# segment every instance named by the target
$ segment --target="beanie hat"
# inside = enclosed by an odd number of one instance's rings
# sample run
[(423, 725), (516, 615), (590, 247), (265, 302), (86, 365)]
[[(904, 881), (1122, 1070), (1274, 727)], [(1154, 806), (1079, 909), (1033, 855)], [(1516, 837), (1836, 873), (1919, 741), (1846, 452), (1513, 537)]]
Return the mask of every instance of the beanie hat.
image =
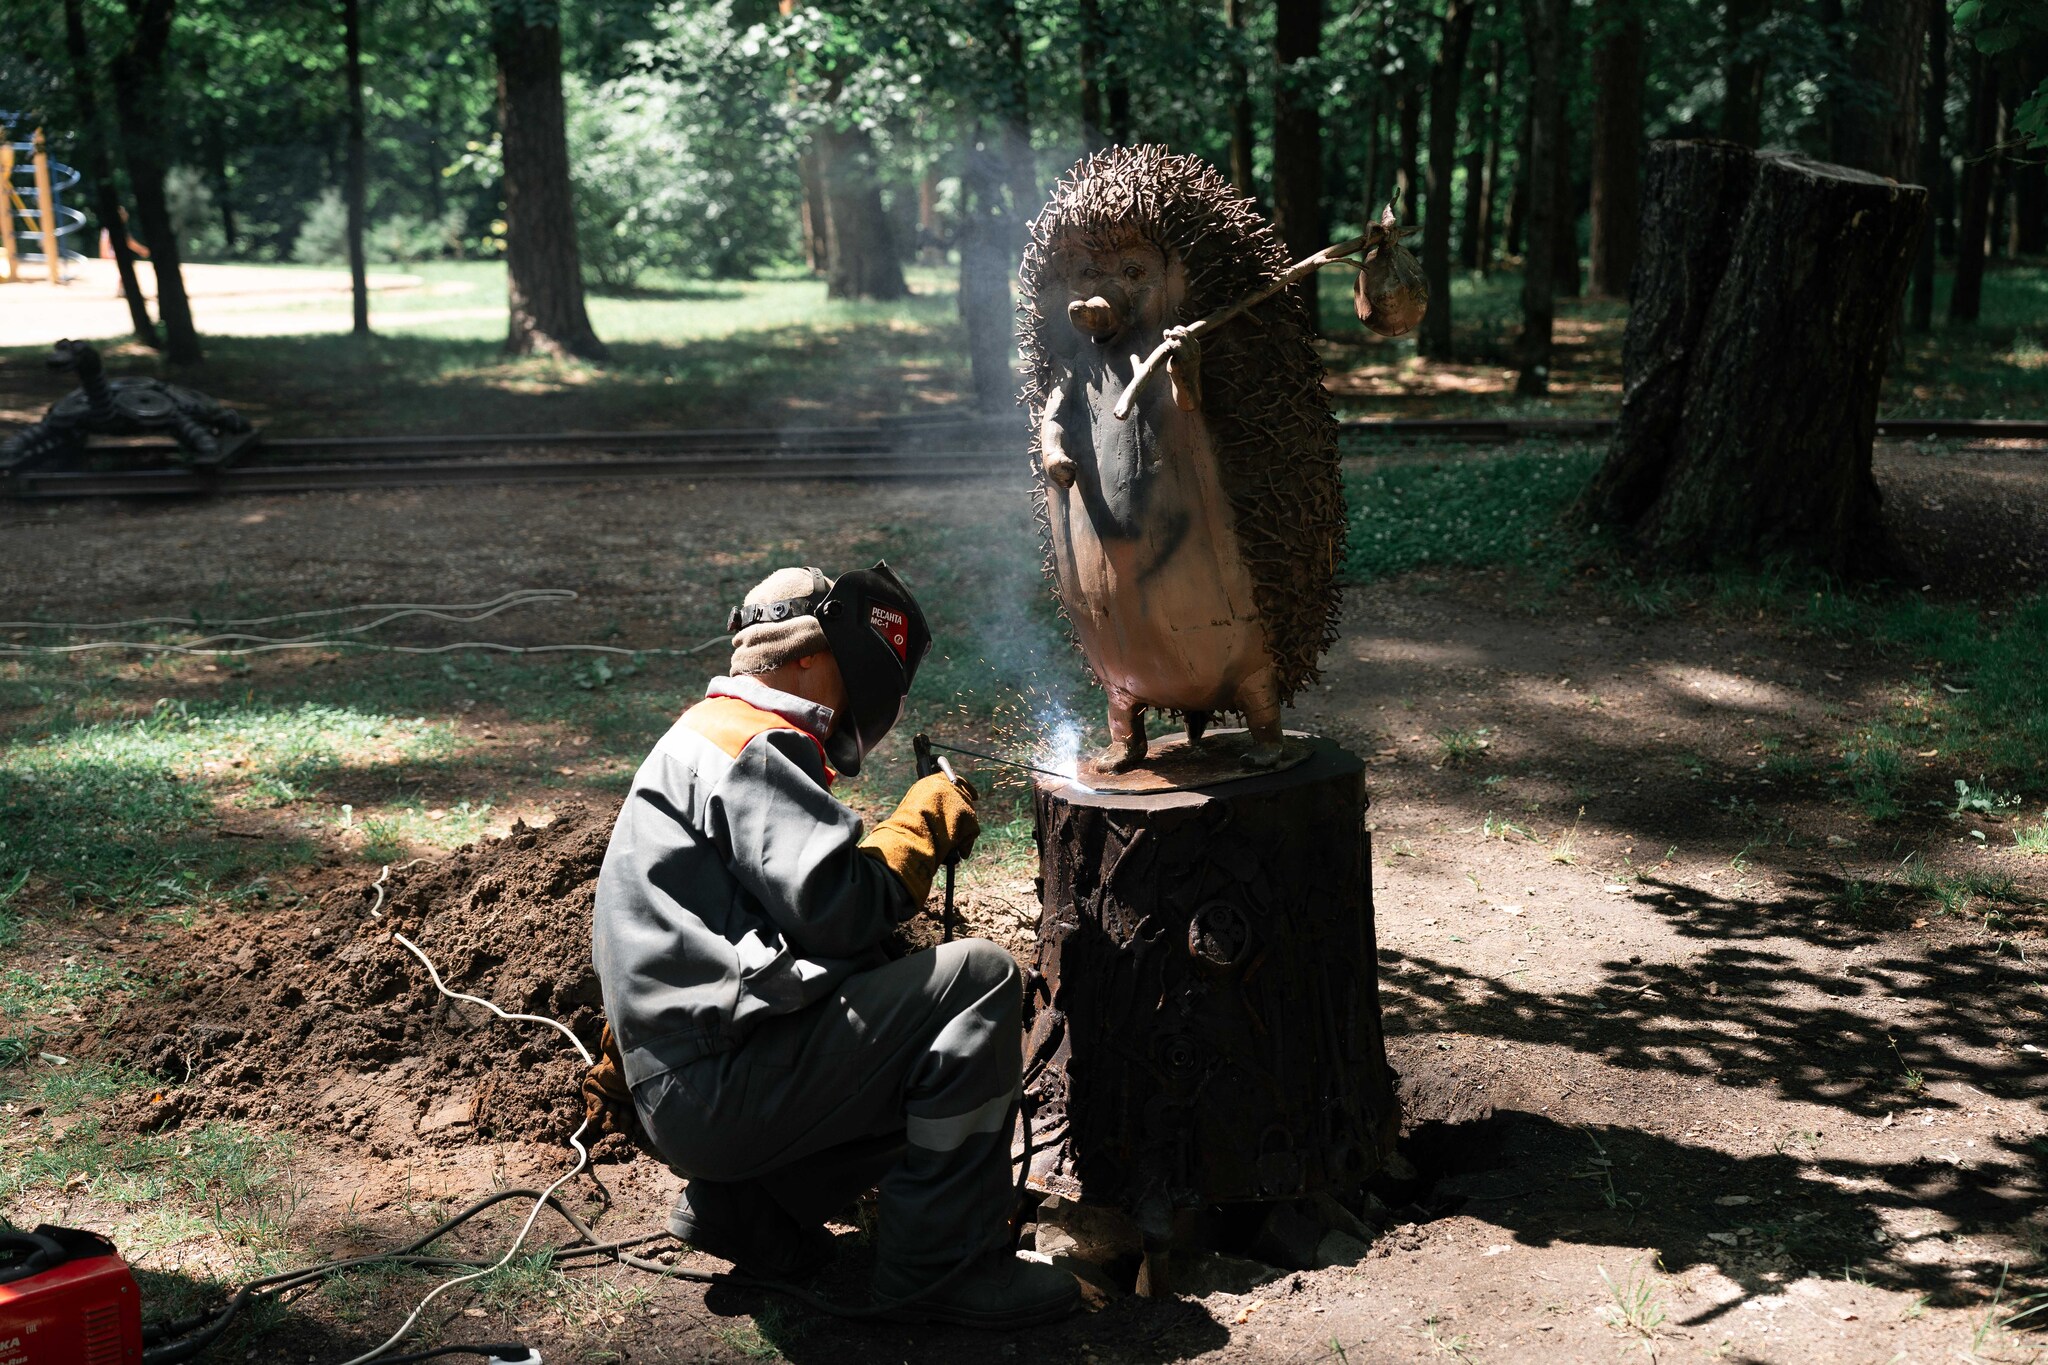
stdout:
[[(769, 612), (749, 614), (769, 617), (744, 626), (732, 638), (733, 652), (729, 668), (730, 675), (735, 677), (766, 672), (808, 655), (829, 652), (828, 642), (814, 610), (832, 584), (818, 569), (793, 567), (776, 570), (746, 595), (742, 608), (770, 608)], [(775, 613), (777, 605), (785, 606), (787, 613)]]

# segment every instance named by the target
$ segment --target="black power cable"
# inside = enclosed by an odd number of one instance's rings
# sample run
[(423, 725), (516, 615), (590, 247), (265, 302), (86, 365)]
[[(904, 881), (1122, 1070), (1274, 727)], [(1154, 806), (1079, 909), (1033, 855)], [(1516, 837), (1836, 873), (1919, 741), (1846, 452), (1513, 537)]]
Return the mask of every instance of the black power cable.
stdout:
[[(215, 1342), (244, 1308), (259, 1297), (280, 1297), (332, 1275), (369, 1264), (446, 1268), (484, 1268), (496, 1263), (486, 1260), (421, 1254), (424, 1249), (498, 1203), (514, 1199), (542, 1200), (569, 1224), (579, 1240), (549, 1249), (555, 1260), (597, 1257), (668, 1278), (776, 1293), (829, 1316), (850, 1320), (874, 1319), (906, 1308), (948, 1288), (986, 1255), (1017, 1236), (1007, 1224), (977, 1254), (961, 1259), (933, 1282), (911, 1294), (892, 1300), (861, 1305), (837, 1303), (796, 1284), (737, 1271), (712, 1271), (668, 1265), (633, 1253), (632, 1249), (670, 1236), (665, 1232), (603, 1242), (579, 1214), (554, 1197), (532, 1188), (501, 1190), (475, 1202), (416, 1239), (397, 1250), (335, 1260), (280, 1273), (244, 1284), (221, 1310), (180, 1320), (143, 1324), (144, 1365), (171, 1365), (192, 1359)], [(429, 1351), (381, 1358), (380, 1365), (397, 1365), (455, 1354), (470, 1354), (517, 1363), (531, 1349), (522, 1343), (436, 1347)], [(1023, 1124), (1023, 1153), (1015, 1191), (1020, 1208), (1026, 1194), (1033, 1150), (1028, 1104), (1021, 1091), (1011, 1118)]]

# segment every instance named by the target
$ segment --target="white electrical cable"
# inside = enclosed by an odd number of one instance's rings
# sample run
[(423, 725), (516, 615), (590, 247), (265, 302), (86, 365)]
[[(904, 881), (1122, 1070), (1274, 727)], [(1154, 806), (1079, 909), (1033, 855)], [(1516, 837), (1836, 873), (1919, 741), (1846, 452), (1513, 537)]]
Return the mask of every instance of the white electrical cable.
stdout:
[[(574, 590), (558, 588), (513, 590), (486, 602), (454, 604), (373, 603), (301, 611), (254, 618), (223, 619), (209, 623), (216, 626), (249, 626), (369, 611), (380, 611), (439, 616), (447, 613), (468, 612), (541, 601), (574, 601), (579, 596)], [(155, 625), (194, 626), (209, 624), (197, 613), (183, 617), (152, 617), (105, 623), (68, 623), (41, 621), (0, 621), (0, 629), (58, 629), (72, 631), (102, 631)]]
[(437, 970), (421, 949), (403, 935), (393, 930), (392, 938), (416, 956), (427, 969), (436, 987), (442, 994), (451, 998), (482, 1006), (498, 1016), (509, 1021), (542, 1023), (554, 1028), (566, 1036), (587, 1066), (595, 1066), (595, 1058), (565, 1024), (546, 1016), (508, 1013), (490, 1001), (452, 990), (444, 984)]
[[(591, 653), (621, 656), (646, 655), (693, 656), (729, 639), (723, 632), (686, 648), (651, 647), (642, 649), (598, 644), (512, 645), (491, 641), (465, 641), (435, 646), (390, 645), (349, 638), (403, 618), (423, 616), (465, 624), (486, 619), (517, 606), (578, 600), (578, 593), (568, 589), (519, 589), (482, 603), (454, 604), (375, 603), (214, 622), (218, 626), (244, 626), (370, 611), (386, 613), (375, 620), (320, 634), (294, 637), (270, 637), (233, 632), (204, 636), (183, 643), (101, 640), (62, 645), (0, 645), (0, 657), (28, 657), (122, 650), (193, 656), (236, 657), (297, 649), (358, 649), (376, 653), (434, 655), (471, 650), (516, 655), (555, 653)], [(188, 618), (154, 617), (107, 623), (20, 621), (0, 622), (0, 629), (31, 629), (94, 632), (153, 625), (200, 627), (204, 623), (195, 616)], [(234, 640), (251, 643), (223, 647)]]
[(568, 1140), (578, 1154), (578, 1163), (546, 1189), (527, 1217), (518, 1234), (503, 1256), (493, 1265), (444, 1281), (425, 1296), (396, 1331), (383, 1342), (369, 1351), (351, 1358), (341, 1365), (365, 1365), (388, 1352), (402, 1340), (431, 1302), (442, 1293), (455, 1286), (493, 1273), (505, 1266), (519, 1251), (548, 1201), (561, 1186), (582, 1172), (589, 1165), (589, 1153), (580, 1140), (590, 1121), (586, 1118)]
[(730, 637), (722, 633), (687, 648), (637, 648), (590, 644), (565, 644), (518, 646), (489, 641), (465, 641), (433, 647), (386, 645), (351, 639), (315, 638), (236, 648), (197, 647), (156, 642), (101, 641), (59, 646), (0, 645), (0, 657), (27, 657), (41, 655), (63, 655), (110, 650), (129, 650), (213, 657), (236, 657), (295, 649), (358, 649), (376, 653), (434, 655), (469, 650), (518, 655), (552, 653), (595, 653), (625, 656), (642, 655), (692, 656), (719, 644), (729, 643)]
[[(525, 1243), (543, 1209), (558, 1189), (589, 1167), (590, 1156), (581, 1139), (590, 1122), (587, 1116), (568, 1140), (579, 1158), (574, 1166), (546, 1188), (533, 1207), (506, 1253), (490, 1266), (444, 1281), (431, 1290), (416, 1306), (398, 1329), (379, 1345), (346, 1361), (342, 1365), (366, 1365), (393, 1349), (411, 1329), (430, 1303), (447, 1289), (491, 1274), (507, 1265)], [(507, 1021), (541, 1023), (552, 1027), (566, 1036), (586, 1065), (595, 1065), (595, 1058), (567, 1026), (547, 1016), (509, 1013), (490, 1001), (448, 988), (430, 958), (405, 935), (393, 931), (391, 938), (409, 951), (425, 966), (436, 989), (445, 997), (482, 1006)], [(391, 867), (385, 864), (375, 885), (378, 895), (370, 914), (377, 915)]]

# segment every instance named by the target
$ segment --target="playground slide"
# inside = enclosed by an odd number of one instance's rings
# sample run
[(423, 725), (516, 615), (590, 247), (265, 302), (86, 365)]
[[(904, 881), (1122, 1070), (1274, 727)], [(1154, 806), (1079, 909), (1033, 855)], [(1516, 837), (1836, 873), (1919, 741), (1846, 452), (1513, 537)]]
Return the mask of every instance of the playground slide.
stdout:
[[(14, 231), (6, 235), (8, 250), (0, 253), (0, 278), (49, 278), (50, 251), (54, 248), (63, 260), (84, 260), (84, 254), (65, 245), (64, 239), (84, 229), (87, 215), (64, 202), (64, 196), (79, 185), (82, 176), (75, 168), (41, 155), (36, 140), (0, 141), (0, 168), (9, 172), (0, 184), (0, 211), (6, 214)], [(0, 140), (15, 118), (0, 110)], [(45, 219), (54, 226), (54, 242), (45, 241)], [(44, 196), (47, 192), (49, 213), (45, 214)]]

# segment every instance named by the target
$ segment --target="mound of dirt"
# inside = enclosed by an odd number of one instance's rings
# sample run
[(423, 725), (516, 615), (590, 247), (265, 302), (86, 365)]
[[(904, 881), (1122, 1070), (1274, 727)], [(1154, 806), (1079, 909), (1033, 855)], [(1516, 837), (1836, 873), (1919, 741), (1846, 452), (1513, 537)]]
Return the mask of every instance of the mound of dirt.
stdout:
[(107, 1040), (113, 1053), (168, 1083), (135, 1120), (151, 1130), (194, 1119), (251, 1118), (346, 1136), (383, 1158), (418, 1145), (513, 1139), (563, 1142), (582, 1119), (582, 1063), (559, 1033), (540, 1024), (512, 1023), (438, 994), (422, 965), (391, 937), (402, 932), (432, 959), (448, 986), (514, 1011), (558, 1018), (594, 1053), (602, 1025), (601, 995), (589, 951), (594, 888), (610, 832), (611, 818), (575, 805), (541, 829), (517, 824), (506, 838), (471, 844), (445, 858), (392, 870), (381, 899), (373, 886), (329, 899), (318, 911), (249, 922), (232, 937), (195, 942), (185, 983), (122, 1013)]

